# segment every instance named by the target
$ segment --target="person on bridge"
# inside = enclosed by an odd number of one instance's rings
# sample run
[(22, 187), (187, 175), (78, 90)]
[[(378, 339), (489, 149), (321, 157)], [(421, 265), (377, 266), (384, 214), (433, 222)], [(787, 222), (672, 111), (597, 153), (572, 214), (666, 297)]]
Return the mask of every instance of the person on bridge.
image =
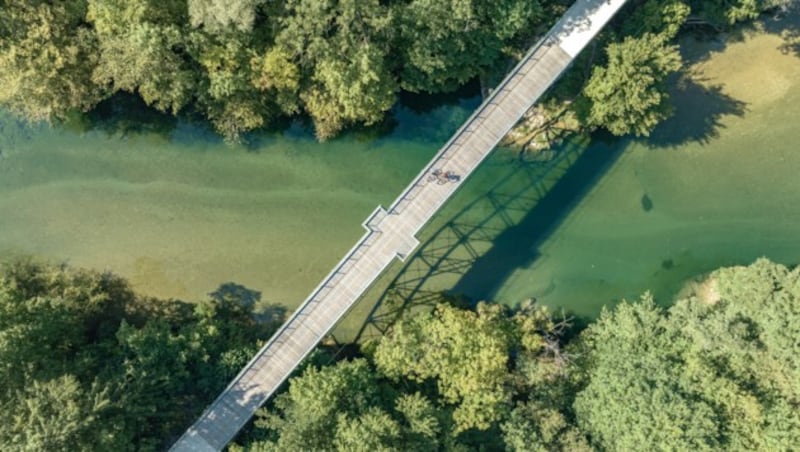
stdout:
[(444, 176), (447, 181), (456, 182), (460, 181), (461, 177), (462, 176), (458, 175), (451, 171), (447, 171)]

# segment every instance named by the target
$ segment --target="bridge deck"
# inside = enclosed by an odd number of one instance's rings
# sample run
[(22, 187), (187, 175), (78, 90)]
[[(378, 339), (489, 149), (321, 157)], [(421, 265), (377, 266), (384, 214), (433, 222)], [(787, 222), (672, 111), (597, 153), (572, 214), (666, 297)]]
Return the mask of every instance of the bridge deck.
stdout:
[[(415, 235), (423, 227), (530, 107), (550, 86), (569, 65), (581, 50), (626, 0), (578, 0), (540, 42), (536, 44), (496, 89), (444, 146), (388, 209), (378, 208), (363, 224), (367, 232), (215, 401), (173, 446), (173, 451), (220, 451), (234, 436), (349, 309), (395, 257), (405, 259), (418, 245)], [(436, 170), (460, 175), (460, 180), (446, 181), (435, 175)]]

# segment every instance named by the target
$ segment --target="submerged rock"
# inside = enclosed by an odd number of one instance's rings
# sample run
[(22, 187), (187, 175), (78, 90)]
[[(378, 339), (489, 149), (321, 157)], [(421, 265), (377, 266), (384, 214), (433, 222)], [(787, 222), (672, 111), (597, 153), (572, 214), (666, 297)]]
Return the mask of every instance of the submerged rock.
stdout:
[(650, 212), (653, 208), (653, 203), (650, 197), (645, 193), (642, 197), (641, 199), (641, 203), (642, 209), (646, 212)]

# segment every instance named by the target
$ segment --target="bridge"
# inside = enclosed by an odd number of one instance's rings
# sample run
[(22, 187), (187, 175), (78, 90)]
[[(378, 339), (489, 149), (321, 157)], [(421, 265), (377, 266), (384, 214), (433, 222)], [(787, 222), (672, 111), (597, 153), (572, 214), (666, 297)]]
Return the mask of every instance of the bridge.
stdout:
[(539, 42), (532, 46), (516, 66), (441, 149), (387, 210), (379, 206), (363, 223), (366, 233), (323, 280), (303, 303), (174, 445), (171, 450), (177, 452), (201, 452), (222, 450), (300, 363), (347, 312), (394, 259), (404, 260), (413, 253), (419, 243), (415, 236), (525, 113), (545, 92), (627, 0), (577, 0)]

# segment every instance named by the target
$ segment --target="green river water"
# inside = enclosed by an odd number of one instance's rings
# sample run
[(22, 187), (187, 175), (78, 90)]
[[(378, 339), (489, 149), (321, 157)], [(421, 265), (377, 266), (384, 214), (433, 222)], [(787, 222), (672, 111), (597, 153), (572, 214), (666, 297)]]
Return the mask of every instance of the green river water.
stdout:
[[(440, 289), (512, 304), (528, 298), (584, 316), (595, 316), (601, 307), (651, 290), (660, 302), (668, 303), (689, 279), (723, 265), (745, 264), (762, 255), (790, 265), (800, 261), (800, 148), (800, 57), (793, 51), (781, 52), (780, 25), (765, 33), (744, 33), (738, 42), (686, 42), (694, 81), (675, 84), (676, 115), (646, 140), (575, 140), (554, 153), (521, 160), (511, 151), (497, 150), (421, 234), (421, 251), (405, 263), (392, 266), (344, 324), (344, 330), (354, 332), (378, 300), (424, 300), (425, 295)], [(300, 125), (255, 138), (248, 147), (228, 147), (203, 128), (180, 121), (158, 125), (157, 130), (125, 131), (125, 120), (106, 121), (90, 129), (24, 127), (4, 117), (0, 139), (0, 255), (32, 255), (59, 262), (117, 272), (129, 279), (137, 290), (150, 295), (198, 300), (224, 282), (235, 282), (262, 293), (264, 301), (295, 307), (363, 233), (359, 223), (380, 203), (387, 206), (479, 102), (474, 97), (440, 102), (438, 107), (416, 112), (405, 106), (397, 110), (392, 130), (376, 136), (361, 132), (319, 145)]]

